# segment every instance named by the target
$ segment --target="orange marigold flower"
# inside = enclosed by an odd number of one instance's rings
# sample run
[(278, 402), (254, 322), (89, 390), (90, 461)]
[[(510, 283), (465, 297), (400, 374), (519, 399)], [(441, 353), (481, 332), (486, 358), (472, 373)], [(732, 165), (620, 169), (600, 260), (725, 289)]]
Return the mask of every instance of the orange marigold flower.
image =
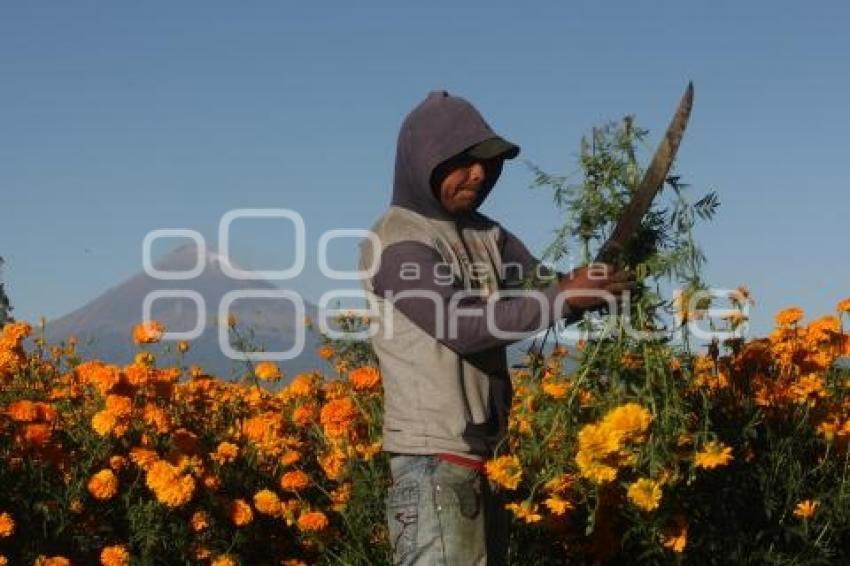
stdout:
[(804, 314), (803, 310), (797, 307), (790, 307), (783, 310), (776, 314), (776, 322), (779, 327), (787, 327), (797, 323), (803, 318)]
[(114, 455), (110, 457), (109, 462), (110, 468), (116, 471), (119, 471), (125, 468), (127, 464), (127, 459), (120, 455)]
[(512, 455), (508, 455), (487, 461), (485, 465), (485, 471), (488, 478), (492, 481), (508, 489), (513, 490), (517, 488), (522, 477), (522, 467), (518, 457)]
[(2, 512), (0, 515), (0, 538), (6, 538), (10, 536), (14, 533), (16, 524), (13, 518), (10, 513), (6, 512)]
[(43, 555), (39, 555), (36, 559), (33, 566), (71, 566), (71, 562), (67, 557), (59, 556), (47, 557)]
[(298, 469), (294, 471), (286, 472), (281, 476), (280, 483), (280, 488), (289, 491), (300, 491), (306, 488), (310, 483), (310, 479), (308, 475)]
[(253, 500), (255, 508), (262, 514), (270, 516), (277, 516), (280, 512), (281, 503), (277, 494), (269, 489), (263, 489), (254, 494)]
[(136, 344), (149, 344), (156, 343), (160, 341), (165, 331), (165, 327), (160, 322), (152, 320), (146, 323), (138, 323), (133, 329), (133, 339)]
[(313, 511), (300, 514), (297, 521), (298, 528), (303, 531), (320, 531), (327, 527), (328, 523), (328, 520), (325, 514), (319, 511)]
[(732, 449), (722, 443), (715, 441), (711, 441), (703, 446), (703, 449), (695, 455), (694, 462), (697, 467), (707, 469), (712, 469), (718, 467), (727, 465), (733, 458), (732, 453)]
[(190, 344), (188, 341), (184, 340), (180, 340), (177, 344), (177, 350), (181, 353), (186, 353), (190, 348)]
[(320, 415), (320, 421), (324, 428), (325, 434), (332, 438), (339, 438), (345, 436), (354, 419), (359, 414), (353, 401), (349, 398), (343, 398), (331, 401), (323, 406)]
[(287, 467), (297, 462), (301, 459), (301, 454), (294, 450), (287, 450), (280, 458), (280, 464), (285, 467)]
[(850, 297), (839, 302), (836, 308), (838, 312), (850, 312)]
[(367, 390), (376, 387), (381, 381), (381, 376), (380, 372), (377, 368), (366, 366), (354, 370), (349, 374), (348, 378), (355, 390)]
[(88, 490), (93, 497), (100, 500), (108, 500), (115, 496), (118, 490), (118, 479), (111, 469), (104, 469), (93, 475), (89, 480), (87, 486)]
[(169, 507), (178, 507), (188, 502), (194, 493), (195, 483), (191, 475), (180, 475), (178, 468), (165, 461), (157, 460), (148, 467), (146, 474), (146, 484), (153, 492), (159, 502)]
[(130, 460), (136, 465), (144, 471), (147, 471), (151, 465), (159, 460), (159, 456), (156, 451), (144, 448), (137, 447), (130, 450)]
[(795, 516), (802, 519), (808, 519), (813, 517), (819, 504), (817, 501), (812, 500), (808, 499), (809, 500), (804, 500), (798, 503), (795, 508), (794, 513)]
[(645, 433), (651, 423), (652, 417), (649, 411), (637, 403), (627, 403), (608, 412), (603, 419), (602, 424), (610, 430), (621, 439), (625, 441), (638, 438)]
[(100, 561), (103, 566), (128, 566), (130, 563), (130, 556), (127, 548), (123, 545), (112, 545), (102, 549), (100, 556)]
[(193, 532), (200, 532), (208, 528), (209, 524), (209, 517), (207, 513), (203, 510), (199, 510), (194, 512), (190, 519), (190, 527)]
[(75, 368), (75, 372), (83, 383), (93, 386), (102, 395), (104, 395), (120, 382), (120, 371), (115, 365), (108, 365), (98, 361), (88, 361), (81, 364)]
[(334, 347), (327, 345), (320, 347), (317, 354), (323, 359), (327, 360), (333, 357), (335, 353)]
[(237, 527), (245, 526), (253, 521), (253, 513), (249, 504), (241, 499), (237, 499), (230, 502), (229, 513), (230, 519)]
[(239, 450), (238, 445), (225, 441), (220, 443), (213, 454), (211, 454), (211, 458), (218, 463), (223, 465), (223, 464), (232, 462), (237, 458)]
[(313, 395), (314, 391), (314, 379), (311, 374), (303, 373), (295, 376), (288, 386), (285, 390), (287, 395), (294, 398), (301, 397), (309, 397)]
[(306, 404), (304, 405), (299, 405), (293, 409), (292, 418), (293, 423), (300, 427), (306, 427), (316, 419), (316, 407), (312, 404)]
[(120, 418), (130, 416), (132, 409), (132, 399), (124, 395), (108, 394), (105, 401), (106, 410)]
[(278, 366), (274, 362), (268, 361), (264, 361), (258, 363), (254, 368), (254, 373), (258, 379), (266, 381), (276, 381), (282, 378), (282, 374)]
[(29, 400), (19, 400), (10, 404), (5, 411), (11, 420), (19, 422), (31, 422), (36, 420), (38, 416), (38, 412), (36, 404)]
[(319, 463), (328, 479), (336, 481), (342, 478), (343, 475), (346, 471), (347, 458), (345, 454), (337, 450), (333, 450), (319, 458)]
[(228, 554), (224, 554), (218, 555), (211, 561), (211, 566), (237, 566), (237, 561), (232, 555)]

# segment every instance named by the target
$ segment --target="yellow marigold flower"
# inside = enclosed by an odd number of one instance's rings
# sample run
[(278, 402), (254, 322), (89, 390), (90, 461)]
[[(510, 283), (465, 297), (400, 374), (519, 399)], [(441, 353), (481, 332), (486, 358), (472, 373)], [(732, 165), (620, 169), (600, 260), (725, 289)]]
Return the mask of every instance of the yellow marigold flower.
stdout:
[(310, 479), (308, 475), (298, 469), (294, 471), (286, 472), (281, 476), (280, 483), (280, 488), (289, 491), (300, 491), (306, 488), (310, 483)]
[(136, 344), (149, 344), (156, 343), (160, 341), (165, 331), (165, 327), (158, 321), (148, 321), (150, 322), (137, 324), (133, 329), (133, 339)]
[(621, 432), (617, 430), (612, 429), (604, 423), (600, 424), (591, 424), (583, 426), (578, 435), (579, 450), (594, 458), (602, 458), (616, 452), (620, 449)]
[(798, 503), (795, 508), (794, 513), (795, 516), (801, 519), (808, 519), (813, 517), (819, 504), (817, 501), (812, 500), (808, 499), (810, 500), (805, 500)]
[(282, 378), (282, 374), (278, 366), (274, 362), (268, 361), (264, 361), (257, 364), (254, 369), (254, 373), (258, 379), (266, 381), (276, 381)]
[(559, 516), (563, 515), (568, 511), (574, 508), (574, 506), (571, 502), (556, 495), (552, 495), (544, 501), (544, 505), (555, 515)]
[(223, 464), (232, 462), (237, 458), (239, 450), (238, 446), (232, 443), (224, 441), (220, 443), (213, 454), (211, 454), (211, 458), (218, 463), (223, 465)]
[(74, 498), (69, 504), (69, 510), (71, 513), (78, 514), (82, 513), (84, 509), (84, 505), (82, 501), (78, 498)]
[(281, 503), (279, 498), (276, 493), (268, 489), (263, 489), (254, 494), (253, 500), (255, 508), (262, 514), (270, 516), (277, 516), (280, 512), (280, 507)]
[(778, 327), (787, 327), (793, 325), (802, 320), (804, 314), (803, 310), (797, 307), (791, 307), (783, 310), (776, 314), (776, 322)]
[(103, 566), (128, 566), (130, 563), (130, 556), (128, 551), (124, 545), (112, 545), (102, 549), (100, 556), (100, 561)]
[(218, 555), (211, 561), (211, 566), (237, 566), (237, 562), (235, 558), (229, 554), (221, 554), (223, 555)]
[(381, 376), (380, 372), (377, 368), (366, 366), (355, 369), (350, 373), (348, 378), (355, 390), (366, 390), (374, 388), (381, 382)]
[(634, 439), (646, 432), (652, 419), (650, 412), (648, 410), (636, 403), (628, 403), (614, 409), (605, 415), (602, 422), (603, 426), (612, 431), (623, 440), (629, 440)]
[(144, 351), (135, 354), (133, 362), (131, 365), (139, 366), (147, 368), (150, 368), (154, 366), (156, 359), (153, 353)]
[(711, 441), (703, 446), (703, 449), (695, 455), (694, 462), (697, 467), (707, 469), (712, 469), (718, 467), (727, 465), (733, 458), (732, 453), (732, 449), (722, 443), (715, 441)]
[(542, 383), (542, 387), (544, 393), (556, 399), (561, 399), (565, 397), (570, 388), (569, 382), (563, 381), (547, 381)]
[(617, 468), (612, 467), (597, 460), (594, 454), (584, 451), (579, 451), (576, 455), (576, 462), (579, 468), (581, 476), (597, 484), (607, 483), (613, 481), (617, 475)]
[(0, 515), (0, 538), (6, 538), (10, 536), (14, 533), (15, 527), (16, 525), (14, 520), (10, 513), (6, 512), (2, 512)]
[(188, 341), (184, 340), (180, 340), (177, 344), (177, 350), (181, 353), (186, 353), (190, 348), (190, 344)]
[(528, 524), (539, 522), (543, 518), (541, 514), (539, 514), (538, 505), (526, 500), (520, 503), (509, 503), (505, 505), (505, 508), (509, 510), (519, 519)]
[(516, 489), (520, 482), (522, 477), (522, 467), (518, 457), (511, 455), (503, 456), (490, 460), (485, 463), (485, 471), (488, 478), (495, 483), (511, 490)]
[(322, 407), (320, 415), (320, 421), (323, 426), (325, 434), (331, 438), (339, 438), (345, 436), (354, 419), (359, 414), (353, 401), (349, 397), (335, 400), (329, 402)]
[(249, 504), (241, 499), (237, 499), (230, 502), (229, 513), (230, 519), (237, 527), (245, 526), (253, 521), (253, 513)]
[(106, 436), (110, 434), (118, 423), (118, 419), (116, 415), (105, 409), (94, 414), (91, 419), (91, 425), (93, 430), (100, 436)]
[(91, 477), (87, 485), (88, 490), (94, 498), (101, 500), (108, 500), (115, 496), (118, 490), (118, 479), (112, 470), (105, 469), (98, 472)]
[(194, 512), (190, 519), (190, 526), (193, 532), (200, 532), (204, 530), (209, 527), (209, 517), (207, 513), (203, 510), (199, 510)]
[(313, 511), (309, 512), (305, 512), (300, 514), (297, 521), (298, 528), (303, 531), (319, 531), (325, 529), (328, 525), (328, 520), (325, 514), (319, 511)]
[(331, 359), (334, 355), (335, 351), (333, 347), (328, 345), (326, 345), (319, 348), (318, 353), (319, 357), (323, 359), (327, 360)]
[(661, 537), (661, 543), (663, 547), (675, 553), (682, 553), (687, 546), (688, 525), (682, 517), (677, 519), (677, 527), (674, 529), (666, 529)]
[(663, 492), (657, 481), (646, 478), (641, 478), (630, 485), (627, 491), (627, 495), (631, 502), (640, 508), (646, 511), (652, 511), (659, 507)]

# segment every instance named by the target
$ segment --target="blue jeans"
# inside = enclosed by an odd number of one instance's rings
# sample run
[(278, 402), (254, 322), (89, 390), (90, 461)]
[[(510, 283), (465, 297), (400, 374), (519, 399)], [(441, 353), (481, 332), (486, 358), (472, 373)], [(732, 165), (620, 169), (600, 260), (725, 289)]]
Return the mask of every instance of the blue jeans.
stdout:
[(509, 513), (504, 509), (504, 501), (500, 494), (492, 490), (488, 481), (480, 471), (446, 461), (432, 455), (391, 455), (390, 461), (393, 483), (389, 489), (387, 501), (387, 517), (394, 564), (407, 565), (447, 566), (500, 565), (505, 563), (508, 540)]

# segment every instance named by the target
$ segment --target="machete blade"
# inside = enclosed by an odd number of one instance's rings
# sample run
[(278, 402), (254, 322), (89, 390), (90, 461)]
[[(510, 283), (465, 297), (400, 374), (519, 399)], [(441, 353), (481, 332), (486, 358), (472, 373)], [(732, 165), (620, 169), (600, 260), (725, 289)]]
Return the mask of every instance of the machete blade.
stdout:
[(669, 125), (665, 135), (654, 155), (650, 164), (624, 212), (618, 221), (610, 237), (601, 248), (596, 258), (596, 262), (614, 263), (619, 259), (628, 242), (638, 230), (643, 217), (650, 207), (655, 196), (661, 188), (667, 177), (687, 126), (693, 103), (694, 89), (691, 81), (688, 86)]

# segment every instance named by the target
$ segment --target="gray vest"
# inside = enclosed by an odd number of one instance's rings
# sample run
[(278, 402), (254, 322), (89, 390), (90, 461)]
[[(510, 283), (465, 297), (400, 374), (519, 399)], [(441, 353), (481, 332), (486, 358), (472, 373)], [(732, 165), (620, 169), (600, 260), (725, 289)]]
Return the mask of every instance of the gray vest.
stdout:
[[(384, 451), (412, 454), (428, 454), (441, 452), (488, 457), (505, 434), (511, 401), (511, 388), (505, 349), (499, 347), (463, 358), (419, 327), (383, 297), (376, 295), (369, 278), (363, 278), (363, 284), (370, 307), (378, 315), (378, 331), (371, 341), (379, 360), (384, 390)], [(372, 227), (382, 246), (376, 251), (367, 240), (360, 245), (360, 270), (366, 270), (383, 249), (395, 243), (413, 241), (435, 248), (445, 262), (441, 274), (451, 270), (466, 289), (480, 289), (484, 295), (499, 289), (502, 263), (499, 247), (500, 226), (478, 213), (459, 227), (451, 220), (431, 219), (405, 208), (393, 206)], [(434, 277), (429, 272), (421, 277)]]

